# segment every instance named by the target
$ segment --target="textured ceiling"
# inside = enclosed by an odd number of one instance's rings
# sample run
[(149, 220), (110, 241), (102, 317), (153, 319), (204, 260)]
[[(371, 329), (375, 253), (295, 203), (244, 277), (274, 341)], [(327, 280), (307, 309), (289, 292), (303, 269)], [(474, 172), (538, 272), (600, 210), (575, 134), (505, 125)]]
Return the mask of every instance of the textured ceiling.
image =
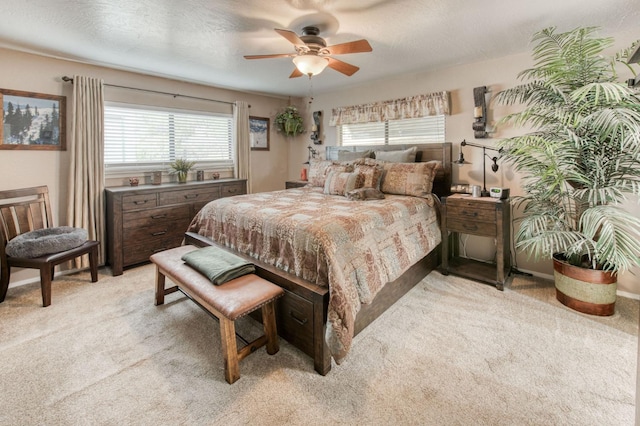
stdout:
[(636, 28), (640, 39), (640, 0), (259, 0), (0, 0), (2, 23), (0, 27), (0, 46), (20, 50), (211, 85), (248, 91), (295, 96), (307, 96), (311, 87), (307, 78), (288, 79), (293, 67), (290, 57), (248, 61), (242, 56), (249, 54), (294, 53), (293, 46), (272, 29), (283, 28), (300, 33), (303, 26), (312, 24), (319, 26), (329, 45), (365, 38), (370, 42), (374, 52), (342, 55), (337, 58), (362, 68), (350, 78), (330, 69), (312, 79), (314, 93), (337, 90), (350, 85), (357, 85), (394, 75), (442, 68), (527, 51), (532, 33), (548, 26), (566, 30), (579, 26), (599, 26), (605, 35)]

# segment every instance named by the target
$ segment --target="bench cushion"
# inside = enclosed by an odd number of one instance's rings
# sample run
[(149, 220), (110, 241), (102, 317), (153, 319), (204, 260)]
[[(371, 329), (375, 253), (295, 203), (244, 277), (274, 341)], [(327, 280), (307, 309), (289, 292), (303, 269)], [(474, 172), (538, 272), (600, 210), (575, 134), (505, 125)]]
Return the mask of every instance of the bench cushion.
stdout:
[(187, 245), (157, 253), (151, 256), (150, 260), (164, 271), (165, 275), (188, 293), (193, 293), (230, 320), (234, 320), (247, 314), (259, 308), (284, 294), (283, 289), (276, 285), (253, 274), (246, 275), (216, 286), (208, 278), (189, 266), (181, 259), (184, 254), (197, 249), (197, 247)]

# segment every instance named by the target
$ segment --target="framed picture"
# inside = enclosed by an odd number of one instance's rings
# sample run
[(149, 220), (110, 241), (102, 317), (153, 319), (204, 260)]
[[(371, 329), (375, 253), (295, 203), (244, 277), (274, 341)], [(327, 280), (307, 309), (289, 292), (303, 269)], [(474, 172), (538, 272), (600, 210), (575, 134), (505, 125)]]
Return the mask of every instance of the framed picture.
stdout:
[(0, 105), (2, 105), (2, 119), (0, 123), (0, 149), (57, 150), (66, 150), (66, 145), (65, 135), (66, 131), (65, 117), (66, 113), (66, 97), (28, 92), (0, 89)]
[(250, 138), (250, 146), (251, 150), (269, 150), (270, 137), (269, 132), (269, 127), (270, 119), (268, 118), (249, 116)]

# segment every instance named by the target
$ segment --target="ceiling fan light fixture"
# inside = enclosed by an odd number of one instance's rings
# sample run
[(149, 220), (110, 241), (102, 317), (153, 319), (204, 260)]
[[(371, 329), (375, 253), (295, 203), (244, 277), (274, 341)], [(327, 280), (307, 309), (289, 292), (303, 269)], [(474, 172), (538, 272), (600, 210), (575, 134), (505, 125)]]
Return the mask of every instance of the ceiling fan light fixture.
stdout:
[(304, 74), (310, 77), (318, 74), (322, 72), (327, 66), (329, 62), (328, 58), (322, 57), (315, 55), (301, 55), (293, 58), (293, 62), (299, 71)]

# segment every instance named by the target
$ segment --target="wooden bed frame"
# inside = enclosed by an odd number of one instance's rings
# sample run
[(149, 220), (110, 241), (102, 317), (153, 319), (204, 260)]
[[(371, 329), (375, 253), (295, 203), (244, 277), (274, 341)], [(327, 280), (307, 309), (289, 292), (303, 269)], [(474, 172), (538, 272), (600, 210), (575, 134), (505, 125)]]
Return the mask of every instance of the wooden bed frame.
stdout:
[[(331, 369), (331, 356), (324, 339), (329, 299), (329, 292), (328, 288), (318, 286), (267, 264), (239, 253), (235, 253), (255, 264), (257, 275), (282, 287), (286, 294), (276, 302), (278, 334), (299, 349), (313, 358), (315, 371), (325, 376)], [(357, 334), (384, 312), (440, 264), (441, 250), (439, 246), (411, 267), (398, 279), (385, 285), (370, 305), (363, 305), (356, 318), (355, 334)], [(440, 160), (443, 165), (435, 179), (433, 192), (439, 196), (449, 195), (451, 184), (451, 173), (452, 147), (451, 143), (434, 144), (350, 147), (326, 147), (326, 158), (337, 160), (337, 150), (361, 151), (370, 149), (377, 150), (403, 150), (415, 145), (418, 149), (417, 161)], [(218, 244), (207, 238), (188, 231), (185, 235), (185, 243), (201, 247)]]

